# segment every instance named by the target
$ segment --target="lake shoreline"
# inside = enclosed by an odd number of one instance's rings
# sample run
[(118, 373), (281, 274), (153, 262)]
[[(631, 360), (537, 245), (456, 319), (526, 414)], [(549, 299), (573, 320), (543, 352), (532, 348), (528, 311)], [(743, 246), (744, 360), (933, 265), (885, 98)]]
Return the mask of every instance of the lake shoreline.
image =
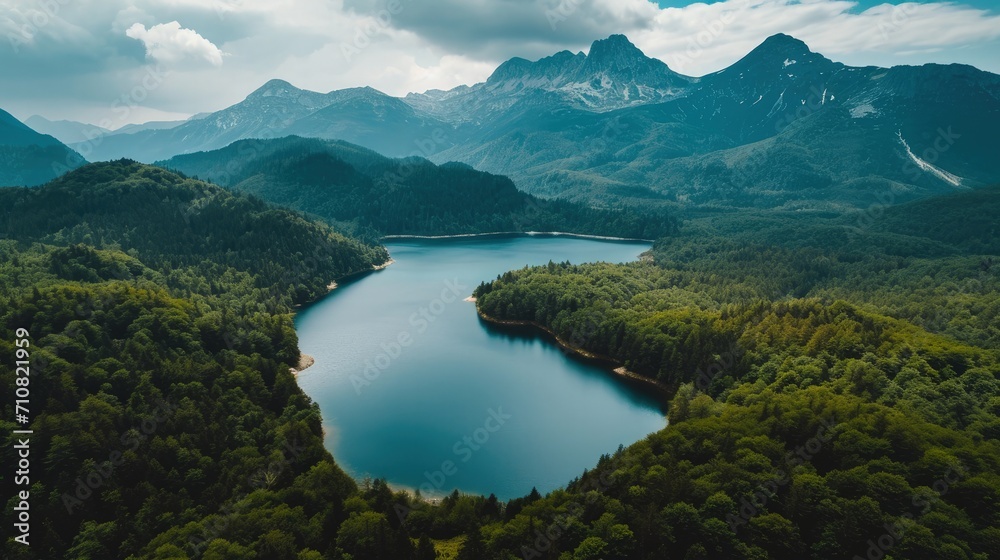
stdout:
[[(327, 295), (339, 287), (338, 282), (358, 276), (382, 270), (395, 263), (394, 259), (390, 258), (381, 264), (372, 266), (372, 268), (352, 273), (339, 277), (327, 285)], [(316, 301), (309, 302), (310, 305), (319, 301), (323, 297), (319, 297)]]
[[(327, 293), (303, 305), (296, 305), (292, 314), (293, 317), (307, 308), (319, 302), (339, 287), (338, 281), (341, 281), (362, 275), (383, 270), (396, 262), (390, 256), (386, 261), (378, 265), (374, 265), (369, 269), (352, 273), (339, 277), (335, 280), (331, 281), (327, 286)], [(300, 358), (297, 366), (289, 369), (292, 375), (297, 378), (302, 372), (315, 364), (315, 358), (309, 355), (304, 353), (300, 351)]]
[(290, 371), (295, 378), (304, 371), (315, 364), (316, 360), (311, 356), (307, 354), (300, 352), (299, 362), (296, 367), (290, 369)]
[[(407, 266), (389, 274), (360, 275), (338, 282), (337, 291), (294, 315), (301, 350), (315, 356), (317, 364), (297, 378), (299, 387), (317, 403), (323, 417), (324, 445), (359, 484), (366, 475), (386, 479), (393, 491), (421, 489), (423, 501), (435, 504), (453, 489), (507, 499), (522, 496), (533, 486), (549, 492), (591, 465), (598, 457), (662, 429), (666, 424), (664, 399), (646, 379), (630, 378), (609, 361), (599, 363), (557, 348), (544, 332), (503, 333), (484, 322), (463, 303), (479, 280), (528, 264), (542, 265), (557, 255), (576, 263), (598, 258), (626, 263), (650, 246), (644, 243), (619, 243), (563, 237), (514, 237), (439, 241), (385, 242), (394, 260)], [(572, 442), (564, 454), (546, 442), (581, 426), (592, 435), (584, 440)], [(520, 450), (545, 459), (526, 467), (514, 479), (499, 461), (519, 465)], [(484, 423), (494, 412), (513, 427), (495, 435)], [(381, 410), (398, 410), (401, 418), (416, 418), (399, 427), (392, 420), (384, 426)], [(489, 452), (465, 446), (465, 435), (476, 444), (489, 433)], [(414, 348), (402, 349), (401, 333), (421, 342)], [(392, 447), (405, 446), (407, 453), (401, 457)], [(486, 453), (502, 455), (497, 461), (487, 461)], [(552, 399), (559, 394), (574, 395), (573, 399)], [(463, 462), (468, 452), (476, 453), (473, 461)], [(438, 303), (443, 288), (452, 290)]]
[[(483, 320), (494, 325), (513, 327), (529, 327), (542, 331), (550, 336), (560, 348), (587, 359), (606, 363), (615, 366), (610, 371), (616, 375), (632, 382), (636, 382), (654, 390), (664, 399), (664, 405), (676, 389), (669, 386), (659, 381), (639, 374), (628, 369), (618, 361), (608, 356), (597, 354), (571, 344), (564, 340), (549, 328), (534, 321), (499, 319), (486, 314), (476, 305), (477, 315)], [(469, 297), (471, 301), (475, 302), (475, 298)]]
[(433, 240), (463, 239), (478, 238), (503, 237), (560, 237), (604, 241), (637, 242), (652, 243), (656, 240), (593, 235), (564, 232), (537, 232), (533, 231), (523, 232), (491, 232), (434, 236), (402, 234), (398, 235), (387, 235), (382, 237), (380, 241)]

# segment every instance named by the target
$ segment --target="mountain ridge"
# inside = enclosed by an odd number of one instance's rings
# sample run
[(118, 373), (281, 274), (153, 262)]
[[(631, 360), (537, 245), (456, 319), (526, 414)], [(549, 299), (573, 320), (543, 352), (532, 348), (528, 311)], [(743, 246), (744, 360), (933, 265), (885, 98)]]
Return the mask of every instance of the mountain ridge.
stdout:
[(0, 186), (35, 186), (43, 184), (61, 175), (86, 163), (82, 156), (65, 145), (51, 135), (39, 133), (4, 110), (0, 109)]
[(518, 190), (508, 178), (479, 171), (459, 162), (436, 165), (421, 157), (393, 159), (363, 147), (344, 142), (291, 136), (279, 139), (239, 141), (223, 149), (179, 156), (157, 164), (231, 189), (246, 192), (267, 201), (319, 216), (342, 230), (374, 240), (384, 235), (447, 235), (526, 231), (559, 231), (645, 239), (668, 235), (674, 231), (674, 219), (665, 213), (599, 210), (563, 201), (544, 201)]
[[(949, 188), (940, 177), (957, 176), (965, 187), (993, 183), (1000, 177), (998, 162), (982, 148), (990, 130), (1000, 127), (1000, 77), (968, 66), (852, 67), (832, 61), (792, 36), (776, 33), (724, 70), (696, 78), (676, 74), (664, 62), (648, 57), (622, 34), (594, 41), (588, 54), (563, 51), (532, 61), (517, 56), (501, 64), (485, 82), (394, 97), (365, 86), (322, 93), (299, 89), (284, 80), (271, 80), (231, 107), (166, 131), (148, 131), (105, 141), (94, 149), (95, 159), (128, 156), (144, 161), (163, 160), (179, 154), (218, 149), (242, 138), (296, 136), (345, 140), (393, 157), (418, 155), (439, 163), (456, 160), (487, 172), (511, 176), (519, 188), (540, 196), (566, 198), (598, 205), (654, 203), (688, 207), (693, 200), (724, 207), (771, 205), (838, 210), (855, 208), (876, 189), (890, 183), (908, 196), (927, 196)], [(860, 154), (864, 157), (840, 162), (816, 152), (832, 130), (849, 149), (831, 152)], [(716, 151), (736, 149), (761, 160), (752, 166), (732, 167), (733, 157), (715, 157), (687, 165)], [(935, 131), (952, 126), (963, 140), (938, 153), (933, 150)], [(755, 149), (754, 144), (767, 141), (791, 151)], [(679, 184), (670, 174), (679, 165), (688, 181)], [(808, 135), (787, 130), (792, 125), (812, 127)], [(738, 169), (754, 173), (726, 183)], [(937, 171), (920, 162), (935, 159)], [(772, 194), (757, 196), (764, 184)], [(818, 129), (820, 121), (833, 129)]]

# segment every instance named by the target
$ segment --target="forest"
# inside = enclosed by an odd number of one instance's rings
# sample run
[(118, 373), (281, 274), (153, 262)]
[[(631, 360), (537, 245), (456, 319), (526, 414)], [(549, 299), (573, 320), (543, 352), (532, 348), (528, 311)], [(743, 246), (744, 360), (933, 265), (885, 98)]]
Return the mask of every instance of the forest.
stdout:
[(260, 197), (265, 200), (311, 214), (351, 234), (373, 241), (384, 235), (447, 235), (492, 232), (554, 231), (643, 239), (654, 239), (672, 234), (676, 229), (676, 218), (665, 209), (621, 208), (594, 208), (564, 201), (541, 199), (518, 190), (509, 178), (482, 172), (457, 162), (438, 166), (421, 157), (392, 159), (347, 142), (290, 137), (278, 139), (240, 141), (218, 151), (181, 155), (159, 164), (164, 167)]
[[(0, 189), (0, 299), (3, 330), (27, 329), (32, 341), (33, 454), (33, 547), (29, 551), (7, 538), (0, 546), (2, 558), (123, 559), (413, 560), (807, 558), (990, 559), (1000, 550), (1000, 406), (996, 212), (1000, 189), (986, 189), (844, 216), (761, 212), (694, 215), (669, 236), (661, 237), (643, 261), (623, 265), (558, 263), (508, 272), (476, 289), (477, 307), (487, 317), (536, 323), (573, 344), (671, 388), (668, 428), (608, 454), (561, 490), (504, 501), (454, 492), (435, 505), (377, 479), (352, 480), (324, 447), (320, 411), (295, 383), (299, 352), (291, 313), (324, 294), (333, 280), (367, 271), (387, 260), (385, 248), (336, 232), (326, 221), (166, 170), (124, 160), (84, 166), (42, 187)], [(13, 461), (13, 405), (4, 400), (1, 419), (4, 465)], [(6, 518), (13, 508), (11, 480), (3, 479)], [(4, 365), (0, 383), (14, 387), (14, 372)], [(2, 339), (0, 355), (15, 355), (11, 337)]]
[[(857, 226), (865, 216), (795, 218), (777, 214), (713, 216), (691, 220), (680, 235), (656, 243), (649, 263), (570, 265), (565, 263), (509, 272), (475, 290), (480, 312), (490, 318), (533, 323), (590, 352), (607, 356), (638, 374), (672, 386), (668, 428), (608, 457), (565, 489), (530, 505), (510, 522), (485, 525), (480, 535), (489, 554), (566, 560), (608, 558), (992, 558), (1000, 548), (1000, 417), (1000, 364), (998, 360), (996, 234), (992, 221), (999, 203), (996, 188), (894, 207)], [(524, 545), (539, 526), (555, 533)], [(628, 529), (628, 539), (611, 530), (617, 523)]]
[[(38, 189), (0, 189), (0, 201), (5, 209), (0, 246), (0, 318), (5, 330), (27, 329), (33, 342), (32, 400), (35, 404), (32, 485), (32, 549), (4, 538), (2, 558), (319, 558), (331, 548), (340, 523), (369, 509), (356, 483), (342, 472), (323, 447), (319, 411), (299, 389), (290, 371), (300, 360), (291, 314), (295, 307), (323, 295), (332, 280), (371, 269), (388, 258), (384, 248), (359, 242), (291, 212), (153, 167), (124, 161), (86, 166)], [(4, 464), (13, 464), (13, 403), (3, 400)], [(14, 387), (14, 370), (0, 368), (3, 386)], [(4, 337), (0, 352), (14, 356), (13, 339)], [(5, 502), (13, 495), (11, 479), (3, 479)], [(346, 535), (339, 543), (348, 550), (360, 545)]]

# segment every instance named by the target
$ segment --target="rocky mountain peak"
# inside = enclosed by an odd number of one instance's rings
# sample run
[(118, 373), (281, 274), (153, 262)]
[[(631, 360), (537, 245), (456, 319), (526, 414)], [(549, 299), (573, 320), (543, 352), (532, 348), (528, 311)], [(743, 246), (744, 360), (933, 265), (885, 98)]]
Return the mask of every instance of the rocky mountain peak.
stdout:
[(272, 79), (250, 94), (247, 98), (249, 100), (254, 99), (258, 99), (266, 97), (294, 97), (299, 95), (303, 91), (284, 80), (278, 79)]
[(752, 61), (756, 63), (788, 65), (807, 60), (823, 60), (823, 56), (811, 51), (806, 43), (789, 35), (781, 33), (769, 37), (745, 57), (742, 61)]
[(620, 69), (631, 68), (651, 60), (638, 48), (623, 35), (615, 34), (605, 39), (594, 41), (587, 57), (588, 66), (595, 69)]

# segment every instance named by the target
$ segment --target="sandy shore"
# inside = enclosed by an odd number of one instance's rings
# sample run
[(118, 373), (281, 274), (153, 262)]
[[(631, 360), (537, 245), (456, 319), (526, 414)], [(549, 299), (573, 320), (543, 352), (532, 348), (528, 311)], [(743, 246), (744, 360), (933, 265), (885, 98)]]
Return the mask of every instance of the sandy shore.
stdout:
[(290, 368), (290, 372), (295, 376), (315, 364), (315, 360), (312, 356), (302, 353), (296, 368)]
[(560, 347), (583, 357), (612, 364), (619, 364), (610, 371), (619, 376), (648, 385), (661, 393), (665, 399), (674, 393), (671, 387), (659, 381), (639, 374), (629, 370), (610, 357), (594, 353), (573, 345), (562, 339), (547, 327), (533, 321), (502, 320), (491, 317), (482, 312), (477, 305), (477, 312), (482, 319), (493, 324), (509, 326), (529, 326), (545, 332), (552, 336)]
[(477, 302), (477, 298), (474, 298), (476, 297), (470, 295), (470, 296), (464, 299), (463, 301), (468, 302), (476, 303)]
[[(296, 376), (306, 369), (314, 365), (315, 360), (312, 356), (302, 353), (297, 368), (290, 368), (291, 373)], [(361, 272), (356, 274), (361, 274), (373, 271), (383, 270), (395, 262), (391, 257), (387, 261), (381, 264), (373, 266), (370, 270)], [(331, 292), (339, 286), (337, 281), (332, 281), (327, 286), (327, 293)], [(343, 277), (343, 279), (354, 275), (353, 274)], [(302, 306), (296, 305), (297, 308)]]
[[(395, 261), (391, 258), (384, 263), (377, 265), (373, 266), (370, 270), (367, 270), (342, 277), (341, 279), (348, 278), (355, 276), (359, 274), (363, 274), (374, 271), (378, 271), (382, 270), (395, 263)], [(338, 281), (332, 281), (327, 287), (327, 293), (331, 292), (339, 287)]]

